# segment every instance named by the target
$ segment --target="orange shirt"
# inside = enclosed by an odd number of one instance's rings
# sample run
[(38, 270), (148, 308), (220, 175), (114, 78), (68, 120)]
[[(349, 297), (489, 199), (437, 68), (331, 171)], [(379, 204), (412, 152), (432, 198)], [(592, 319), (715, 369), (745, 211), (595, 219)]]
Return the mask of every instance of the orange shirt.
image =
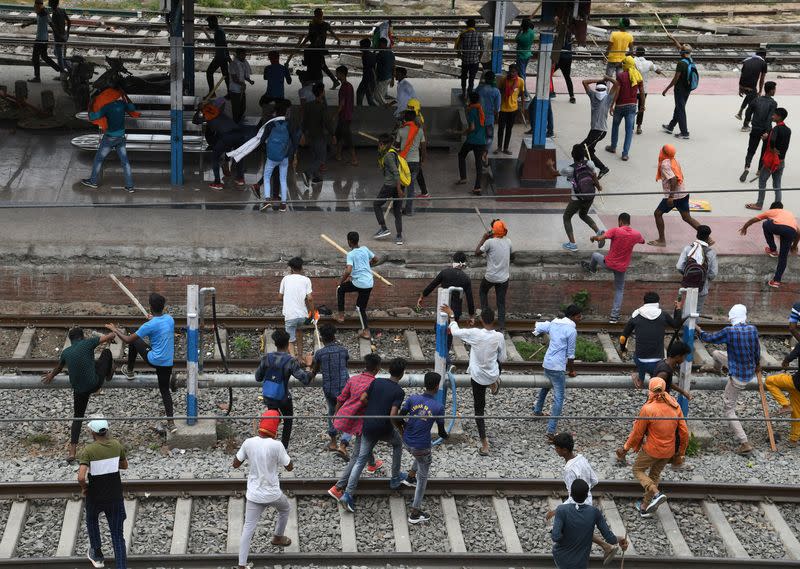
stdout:
[[(683, 456), (689, 441), (689, 432), (685, 420), (676, 421), (668, 420), (649, 420), (645, 417), (683, 417), (681, 409), (675, 408), (663, 401), (658, 399), (645, 403), (638, 416), (646, 418), (636, 420), (632, 430), (625, 444), (626, 449), (637, 451), (641, 448), (650, 456), (656, 458), (670, 458), (677, 454)], [(680, 439), (679, 450), (676, 454), (675, 447), (676, 422)]]
[(788, 226), (794, 228), (797, 232), (798, 226), (795, 216), (789, 211), (785, 209), (771, 209), (756, 216), (760, 220), (772, 219), (775, 224)]

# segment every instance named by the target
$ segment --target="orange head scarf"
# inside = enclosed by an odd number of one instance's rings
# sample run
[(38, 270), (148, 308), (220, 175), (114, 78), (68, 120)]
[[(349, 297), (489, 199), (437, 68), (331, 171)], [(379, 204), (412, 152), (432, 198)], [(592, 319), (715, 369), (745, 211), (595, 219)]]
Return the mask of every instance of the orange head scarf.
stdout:
[(216, 118), (220, 115), (220, 109), (216, 106), (212, 104), (208, 103), (203, 106), (201, 110), (203, 116), (206, 121), (210, 121)]
[(666, 390), (666, 384), (665, 380), (659, 377), (653, 377), (649, 383), (649, 391), (648, 402), (659, 400), (663, 401), (674, 408), (678, 408), (679, 406), (677, 402)]
[(497, 238), (501, 238), (506, 236), (508, 232), (507, 226), (505, 224), (502, 220), (495, 220), (492, 224), (491, 228), (492, 230), (493, 237)]
[(661, 169), (661, 165), (664, 160), (670, 159), (672, 171), (673, 171), (678, 181), (678, 184), (683, 184), (684, 179), (680, 165), (675, 158), (676, 150), (674, 146), (670, 144), (666, 144), (661, 149), (659, 153), (656, 178), (656, 182), (662, 180)]

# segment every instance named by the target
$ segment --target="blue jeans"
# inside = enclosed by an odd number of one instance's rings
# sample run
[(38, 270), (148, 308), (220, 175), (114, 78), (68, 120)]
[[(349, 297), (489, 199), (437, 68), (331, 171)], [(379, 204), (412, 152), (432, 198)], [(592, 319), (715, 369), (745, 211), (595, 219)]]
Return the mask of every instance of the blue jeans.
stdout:
[(352, 496), (357, 487), (360, 476), (367, 462), (369, 457), (379, 440), (390, 443), (392, 447), (392, 462), (390, 486), (394, 486), (399, 483), (400, 475), (400, 469), (402, 457), (402, 442), (399, 435), (395, 429), (392, 429), (392, 433), (381, 439), (372, 439), (362, 433), (360, 449), (357, 459), (350, 474), (346, 489), (347, 493)]
[(102, 165), (105, 159), (112, 150), (116, 151), (123, 169), (124, 180), (126, 188), (132, 188), (133, 184), (131, 168), (127, 155), (124, 136), (118, 137), (104, 134), (102, 138), (94, 160), (92, 171), (89, 179), (93, 184), (97, 184), (97, 179)]
[(681, 134), (687, 135), (689, 134), (687, 122), (686, 106), (690, 93), (689, 91), (682, 88), (674, 88), (674, 100), (675, 106), (673, 116), (667, 126), (671, 132), (677, 124), (680, 128)]
[(405, 189), (405, 198), (402, 213), (405, 215), (413, 215), (414, 200), (415, 194), (415, 182), (420, 170), (420, 162), (408, 162), (410, 172), (411, 182)]
[(279, 174), (281, 194), (281, 202), (286, 202), (288, 198), (288, 187), (287, 180), (288, 166), (289, 162), (288, 157), (279, 162), (267, 158), (264, 168), (262, 194), (266, 202), (271, 196), (271, 177), (274, 170), (277, 166), (279, 169)]
[(409, 450), (414, 459), (412, 469), (416, 475), (417, 484), (411, 507), (418, 510), (420, 509), (424, 496), (429, 475), (429, 471), (432, 460), (432, 449), (430, 447), (423, 449), (416, 449), (410, 448)]
[(775, 194), (775, 201), (781, 201), (782, 194), (781, 189), (781, 183), (782, 175), (785, 165), (785, 161), (782, 160), (778, 169), (774, 172), (772, 172), (767, 168), (762, 167), (759, 172), (758, 185), (759, 189), (757, 202), (759, 206), (763, 205), (765, 197), (767, 181), (772, 177), (772, 184)]
[(66, 50), (66, 41), (54, 41), (54, 53), (56, 61), (63, 71), (69, 71), (71, 67), (71, 63), (67, 61), (65, 56)]
[(613, 114), (610, 147), (615, 150), (617, 146), (620, 124), (624, 117), (625, 125), (625, 137), (623, 145), (622, 156), (627, 156), (633, 139), (633, 135), (637, 111), (637, 104), (630, 104), (616, 107)]
[[(337, 398), (327, 395), (325, 395), (327, 405), (328, 417), (328, 435), (331, 437), (335, 437), (338, 432), (334, 427), (332, 422), (337, 402)], [(351, 441), (352, 435), (348, 433), (341, 433), (341, 442), (346, 445)]]
[(596, 271), (598, 265), (610, 271), (614, 274), (614, 297), (613, 304), (610, 315), (612, 318), (619, 319), (623, 300), (625, 281), (625, 273), (608, 268), (605, 263), (605, 257), (601, 254), (596, 252), (592, 254), (590, 265), (591, 271)]
[(634, 356), (634, 361), (640, 381), (645, 382), (645, 375), (652, 377), (654, 373), (655, 367), (658, 362), (643, 362)]
[[(547, 426), (547, 432), (550, 434), (555, 434), (557, 426), (557, 419), (561, 414), (565, 397), (565, 390), (566, 376), (565, 371), (560, 371), (544, 369), (544, 373), (551, 385), (554, 393), (554, 400), (550, 415), (554, 417), (549, 420)], [(541, 413), (547, 396), (551, 388), (541, 388), (538, 395), (534, 410), (535, 413)]]
[(97, 557), (101, 555), (101, 539), (99, 525), (99, 514), (104, 512), (109, 525), (116, 569), (126, 569), (127, 565), (126, 554), (126, 549), (123, 531), (123, 525), (126, 515), (123, 500), (107, 503), (96, 503), (87, 498), (85, 505), (86, 509), (85, 513), (87, 532), (92, 552)]
[(524, 88), (524, 92), (527, 93), (526, 79), (527, 73), (526, 73), (530, 57), (524, 58), (518, 57), (516, 61), (519, 76), (523, 79)]

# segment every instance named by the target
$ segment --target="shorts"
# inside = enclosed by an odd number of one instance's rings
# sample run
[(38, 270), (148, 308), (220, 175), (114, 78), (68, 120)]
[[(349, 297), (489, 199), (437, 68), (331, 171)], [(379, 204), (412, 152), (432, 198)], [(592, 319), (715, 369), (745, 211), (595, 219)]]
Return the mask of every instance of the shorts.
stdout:
[(296, 338), (296, 332), (297, 328), (303, 326), (306, 320), (305, 318), (296, 318), (298, 319), (285, 320), (285, 331), (289, 334), (290, 338), (290, 342), (295, 342)]
[(657, 210), (663, 213), (667, 213), (673, 210), (671, 209), (676, 209), (680, 212), (690, 212), (689, 196), (688, 193), (685, 197), (678, 199), (673, 200), (672, 206), (669, 205), (666, 198), (661, 200), (657, 208)]

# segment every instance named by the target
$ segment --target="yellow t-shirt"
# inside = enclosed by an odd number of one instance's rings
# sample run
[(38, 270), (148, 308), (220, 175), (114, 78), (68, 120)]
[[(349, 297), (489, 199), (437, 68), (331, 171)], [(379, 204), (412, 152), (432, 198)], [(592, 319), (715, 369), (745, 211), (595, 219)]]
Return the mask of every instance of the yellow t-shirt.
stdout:
[(611, 33), (610, 40), (611, 48), (608, 55), (608, 61), (612, 63), (617, 63), (622, 62), (631, 43), (633, 43), (634, 39), (632, 34), (628, 32), (619, 30)]
[(517, 76), (517, 82), (510, 98), (505, 98), (505, 84), (506, 78), (503, 79), (503, 83), (498, 87), (501, 93), (501, 103), (500, 112), (514, 112), (518, 110), (518, 101), (524, 87), (522, 78)]

